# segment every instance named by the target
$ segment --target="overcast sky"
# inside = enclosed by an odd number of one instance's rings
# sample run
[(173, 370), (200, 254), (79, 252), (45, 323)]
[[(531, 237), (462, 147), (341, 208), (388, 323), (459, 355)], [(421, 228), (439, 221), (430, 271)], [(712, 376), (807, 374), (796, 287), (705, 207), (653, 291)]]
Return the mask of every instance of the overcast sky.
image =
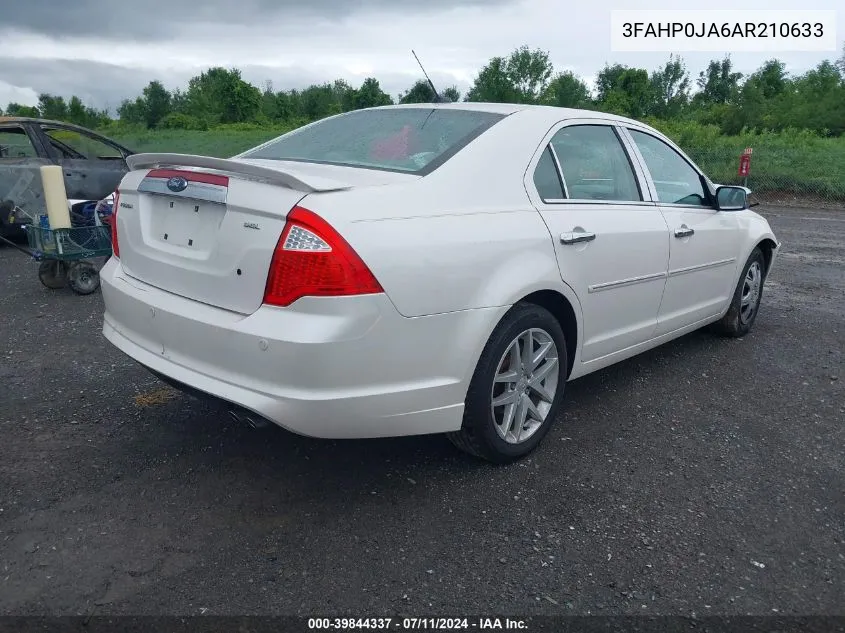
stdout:
[[(605, 63), (619, 62), (652, 70), (667, 59), (668, 53), (615, 53), (610, 50), (610, 9), (670, 9), (681, 5), (671, 0), (307, 0), (11, 0), (3, 6), (0, 33), (0, 108), (13, 101), (34, 105), (40, 92), (79, 96), (90, 105), (115, 109), (122, 99), (136, 96), (149, 81), (160, 78), (168, 88), (184, 87), (190, 77), (213, 65), (241, 68), (246, 79), (259, 86), (269, 79), (276, 90), (302, 87), (343, 77), (356, 87), (366, 76), (375, 76), (394, 98), (421, 76), (409, 49), (414, 47), (437, 85), (456, 85), (464, 93), (479, 68), (492, 56), (505, 55), (521, 44), (548, 51), (557, 70), (572, 70), (590, 81)], [(810, 6), (795, 0), (749, 0), (719, 4), (699, 0), (686, 8), (837, 9), (842, 0), (814, 0)], [(792, 73), (801, 73), (821, 61), (842, 55), (840, 51), (825, 53), (785, 52), (777, 55)], [(772, 54), (736, 53), (731, 56), (740, 71), (751, 72)], [(717, 53), (682, 53), (693, 79)], [(845, 10), (837, 14), (837, 41), (845, 40)]]

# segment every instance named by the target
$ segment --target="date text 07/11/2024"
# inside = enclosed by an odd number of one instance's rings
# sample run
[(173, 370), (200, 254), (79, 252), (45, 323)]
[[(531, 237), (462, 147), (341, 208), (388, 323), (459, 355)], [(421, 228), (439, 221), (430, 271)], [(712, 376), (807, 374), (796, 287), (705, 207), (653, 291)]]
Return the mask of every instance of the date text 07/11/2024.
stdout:
[(527, 630), (527, 623), (523, 620), (519, 619), (492, 617), (466, 618), (405, 617), (401, 618), (350, 618), (308, 618), (308, 630), (360, 630), (364, 629), (387, 630), (514, 630)]

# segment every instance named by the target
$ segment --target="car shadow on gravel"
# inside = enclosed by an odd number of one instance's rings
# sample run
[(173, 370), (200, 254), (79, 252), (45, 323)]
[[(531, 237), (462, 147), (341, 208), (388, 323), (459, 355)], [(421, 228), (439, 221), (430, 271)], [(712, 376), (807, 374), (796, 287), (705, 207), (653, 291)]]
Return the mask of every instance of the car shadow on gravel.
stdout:
[[(367, 475), (375, 478), (400, 471), (407, 477), (503, 469), (507, 470), (513, 466), (498, 467), (459, 452), (443, 435), (426, 435), (394, 438), (329, 440), (304, 437), (272, 425), (257, 429), (230, 419), (225, 407), (180, 394), (162, 406), (152, 407), (141, 414), (139, 421), (148, 432), (135, 433), (132, 445), (123, 446), (125, 453), (145, 455), (170, 451), (180, 456), (183, 468), (193, 470), (213, 468), (217, 464), (254, 481), (264, 478), (277, 482), (289, 477), (307, 476), (318, 480), (328, 495), (350, 493), (349, 485), (361, 487), (357, 492), (369, 492)], [(601, 409), (604, 402), (622, 395), (647, 390), (657, 394), (665, 387), (665, 376), (674, 374), (677, 380), (683, 379), (684, 368), (672, 366), (681, 358), (702, 357), (701, 367), (717, 367), (706, 354), (731, 343), (702, 330), (567, 384), (564, 408), (540, 451), (562, 434), (582, 430), (595, 423), (590, 418), (591, 410)], [(579, 420), (574, 428), (570, 420), (573, 416)], [(166, 437), (169, 444), (161, 445)]]

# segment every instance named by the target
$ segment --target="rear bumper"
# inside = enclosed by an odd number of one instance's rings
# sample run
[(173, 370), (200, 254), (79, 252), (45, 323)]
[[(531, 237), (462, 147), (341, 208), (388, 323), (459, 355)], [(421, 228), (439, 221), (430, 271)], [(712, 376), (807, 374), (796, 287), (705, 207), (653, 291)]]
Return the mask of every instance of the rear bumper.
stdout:
[(192, 301), (157, 289), (126, 276), (113, 258), (100, 272), (105, 308), (103, 334), (113, 345), (149, 369), (187, 387), (243, 407), (291, 431), (308, 436), (330, 438), (362, 438), (446, 432), (460, 428), (467, 385), (486, 339), (506, 308), (473, 310), (416, 318), (401, 317), (385, 295), (332, 298), (304, 298), (287, 308), (264, 307), (246, 316)]

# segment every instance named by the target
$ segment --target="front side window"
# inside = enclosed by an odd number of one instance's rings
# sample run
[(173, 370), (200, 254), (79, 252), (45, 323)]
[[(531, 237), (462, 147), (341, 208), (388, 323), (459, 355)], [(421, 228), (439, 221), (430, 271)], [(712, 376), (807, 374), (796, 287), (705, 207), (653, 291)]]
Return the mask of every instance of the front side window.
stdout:
[(641, 201), (642, 197), (629, 159), (614, 129), (606, 125), (576, 125), (563, 128), (552, 138), (551, 142), (559, 161), (564, 182), (570, 199), (581, 200), (633, 201)]
[(0, 159), (5, 158), (28, 158), (37, 156), (36, 150), (23, 127), (19, 125), (0, 127)]
[(698, 173), (681, 155), (660, 139), (637, 130), (628, 129), (640, 152), (652, 177), (658, 196), (658, 200), (663, 203), (703, 206), (711, 206)]
[(487, 112), (446, 108), (416, 107), (411, 108), (377, 109), (355, 111), (327, 119), (284, 135), (269, 143), (241, 154), (239, 158), (299, 161), (378, 169), (424, 175), (443, 163), (450, 157), (504, 117), (500, 114)]

